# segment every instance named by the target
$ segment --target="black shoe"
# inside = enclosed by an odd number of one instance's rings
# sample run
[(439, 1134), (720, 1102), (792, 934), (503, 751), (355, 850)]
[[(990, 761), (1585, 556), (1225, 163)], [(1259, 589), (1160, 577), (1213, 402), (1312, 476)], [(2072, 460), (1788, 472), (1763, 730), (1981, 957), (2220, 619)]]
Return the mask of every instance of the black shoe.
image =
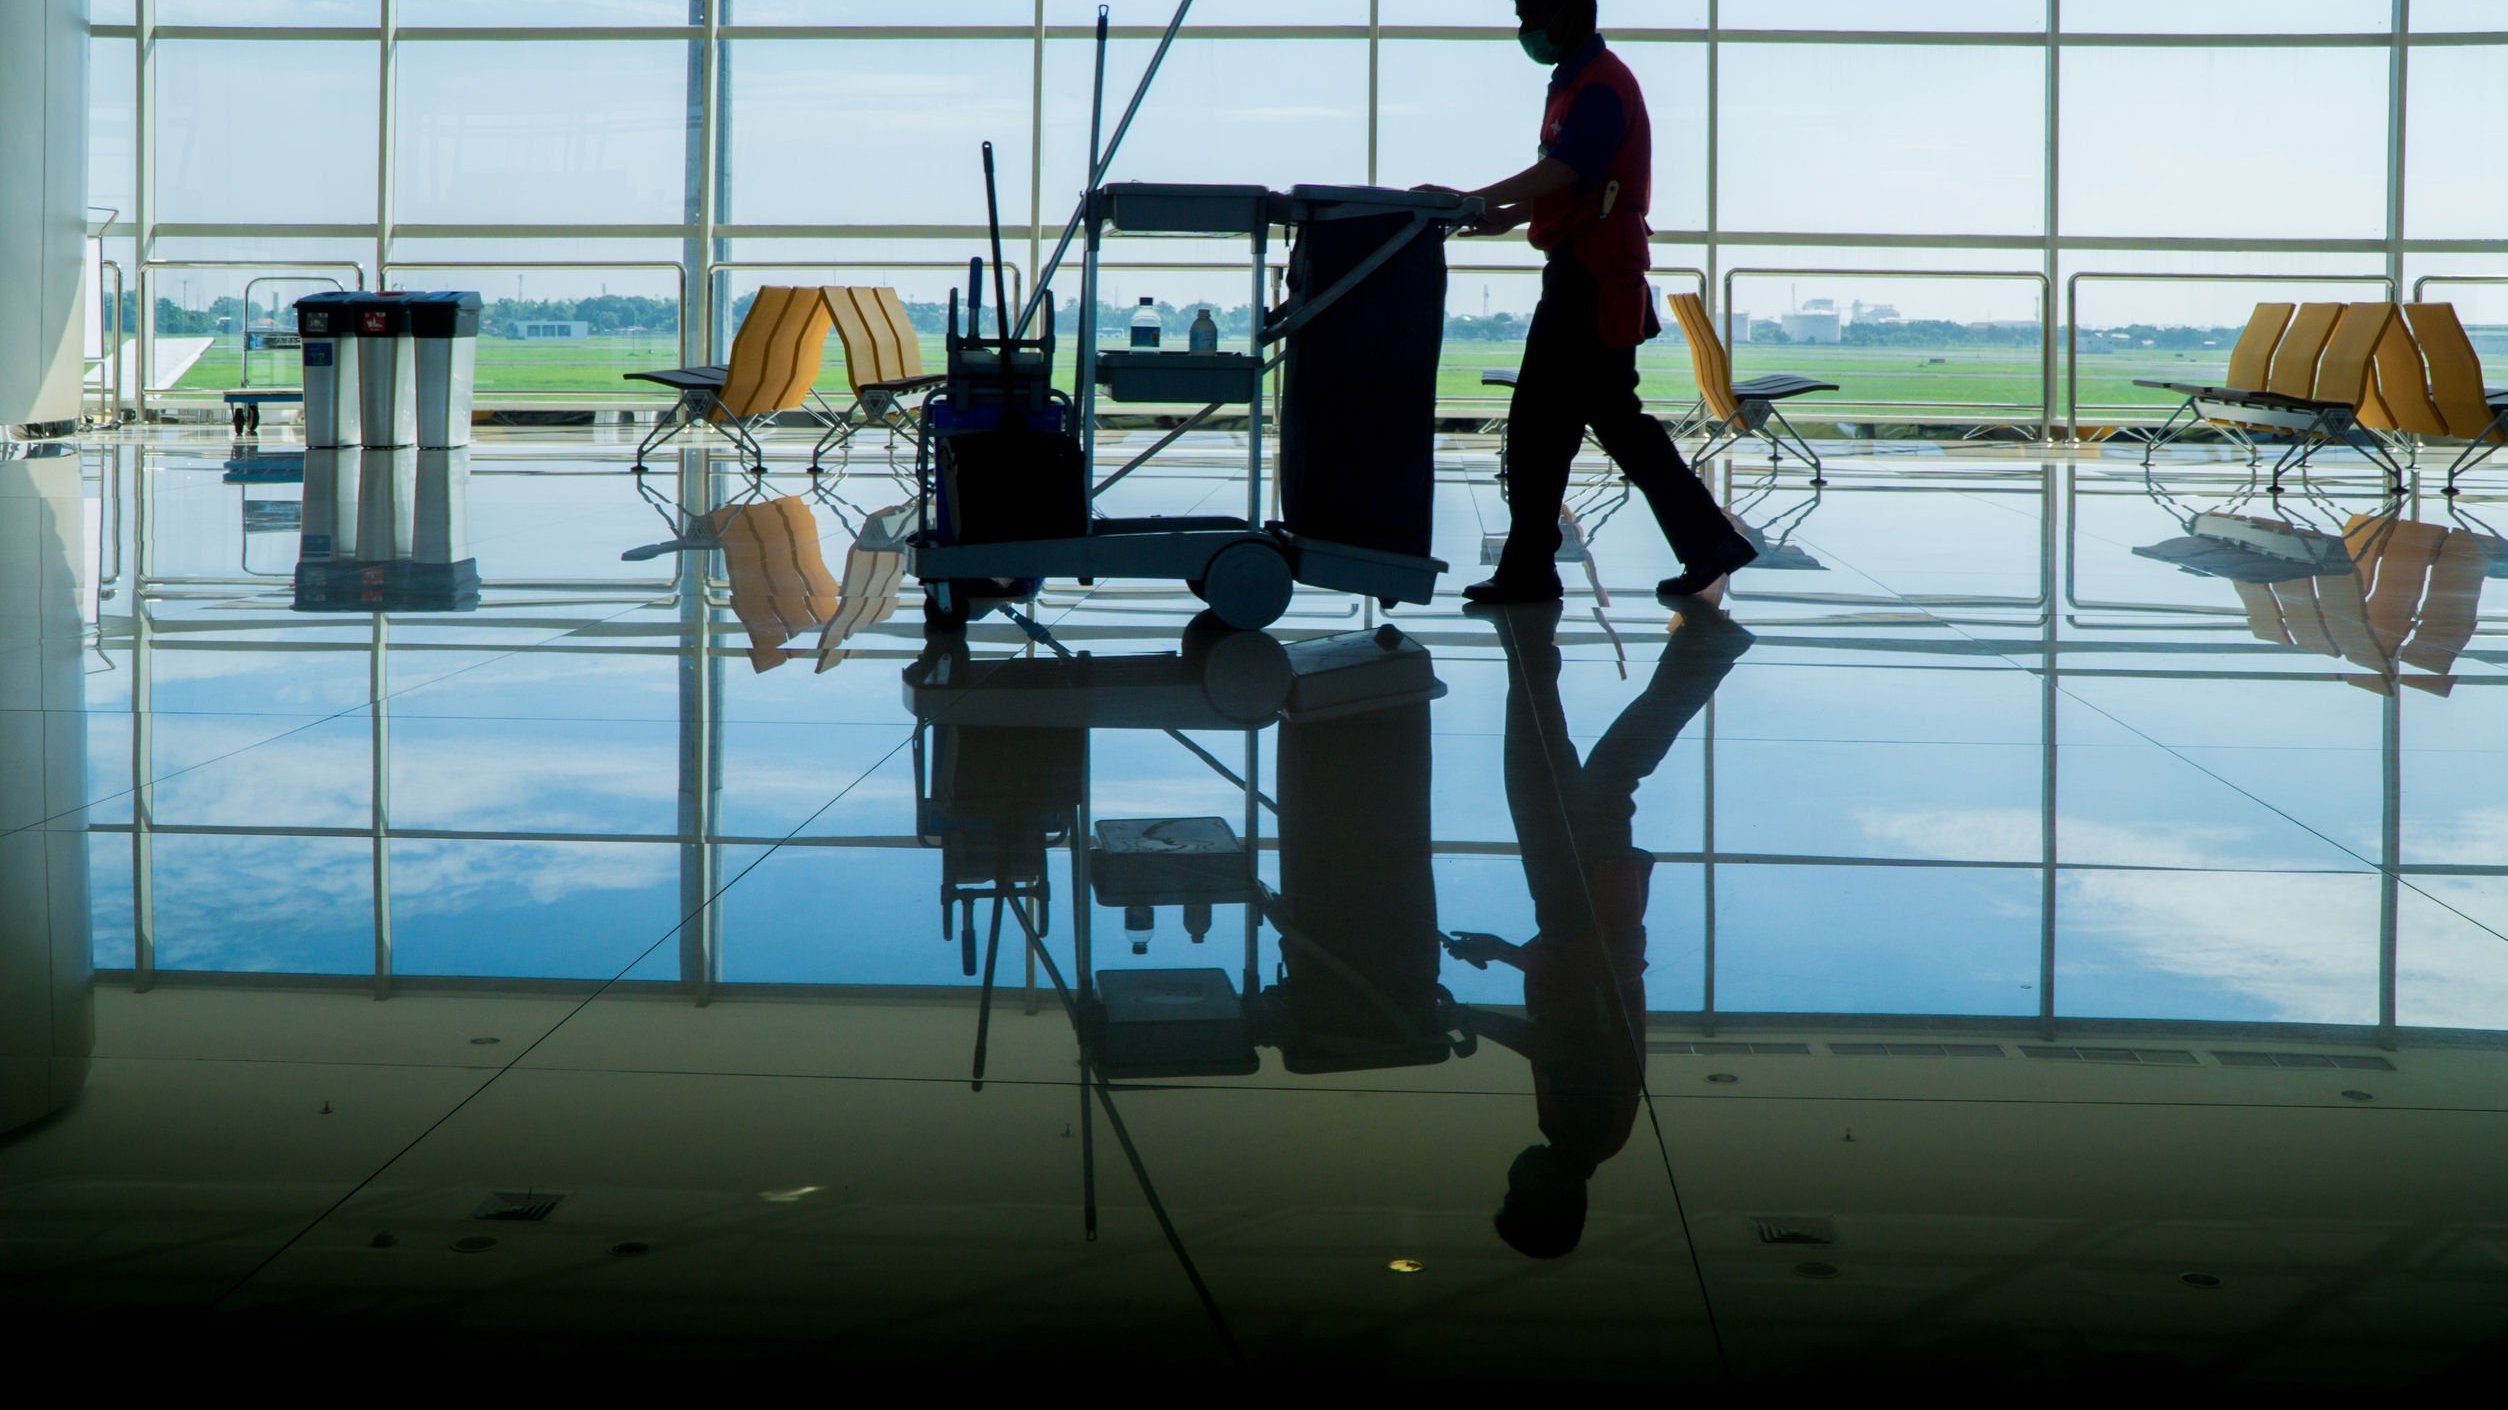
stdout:
[(1461, 610), (1463, 615), (1518, 634), (1536, 636), (1546, 642), (1553, 636), (1563, 615), (1563, 603), (1558, 597), (1521, 602), (1467, 602)]
[(1755, 561), (1759, 552), (1743, 537), (1735, 535), (1696, 564), (1688, 565), (1680, 575), (1660, 581), (1657, 595), (1664, 598), (1693, 596), (1706, 591), (1727, 575)]
[(1490, 606), (1521, 603), (1556, 602), (1563, 596), (1563, 587), (1555, 576), (1546, 580), (1512, 580), (1494, 577), (1468, 586), (1462, 590), (1462, 596), (1471, 603)]

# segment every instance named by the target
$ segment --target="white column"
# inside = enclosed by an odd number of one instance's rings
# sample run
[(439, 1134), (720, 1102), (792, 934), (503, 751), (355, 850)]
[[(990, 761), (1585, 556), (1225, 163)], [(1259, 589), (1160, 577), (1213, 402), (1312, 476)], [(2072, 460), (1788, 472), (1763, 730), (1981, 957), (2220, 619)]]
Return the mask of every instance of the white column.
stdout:
[(86, 742), (81, 654), (86, 540), (79, 457), (64, 446), (41, 446), (36, 457), (0, 460), (0, 1134), (41, 1118), (74, 1100), (84, 1081), (94, 1041), (85, 793)]
[(85, 304), (84, 254), (87, 159), (88, 6), (86, 0), (14, 0), (0, 6), (0, 191), (8, 194), (0, 204), (0, 425), (74, 420), (79, 416)]

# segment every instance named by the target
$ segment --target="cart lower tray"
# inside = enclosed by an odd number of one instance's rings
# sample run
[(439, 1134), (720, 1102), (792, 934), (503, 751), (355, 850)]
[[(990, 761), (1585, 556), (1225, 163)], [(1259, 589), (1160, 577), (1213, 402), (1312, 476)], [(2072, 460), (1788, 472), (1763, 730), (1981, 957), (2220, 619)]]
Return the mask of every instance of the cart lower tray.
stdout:
[[(1061, 578), (1182, 580), (1204, 599), (1227, 626), (1250, 630), (1268, 626), (1288, 607), (1294, 583), (1372, 596), (1384, 602), (1430, 602), (1443, 561), (1294, 535), (1275, 523), (1258, 529), (1246, 521), (1219, 515), (1100, 519), (1084, 537), (939, 546), (918, 535), (908, 548), (911, 572), (945, 598), (989, 596), (980, 584)], [(953, 600), (938, 609), (935, 622), (963, 612), (965, 602)]]

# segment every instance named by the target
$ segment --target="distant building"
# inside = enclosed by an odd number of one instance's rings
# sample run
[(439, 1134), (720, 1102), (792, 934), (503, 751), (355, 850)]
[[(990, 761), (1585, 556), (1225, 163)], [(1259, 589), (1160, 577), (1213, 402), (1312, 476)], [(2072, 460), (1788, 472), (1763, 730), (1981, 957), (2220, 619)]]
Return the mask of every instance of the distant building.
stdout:
[(509, 336), (517, 339), (534, 340), (581, 340), (590, 337), (590, 324), (585, 320), (517, 320), (509, 325)]
[(1833, 306), (1823, 309), (1811, 306), (1830, 302), (1826, 300), (1815, 300), (1804, 308), (1779, 315), (1778, 322), (1787, 339), (1792, 343), (1835, 344), (1842, 342), (1840, 318)]
[(1900, 311), (1892, 304), (1866, 304), (1859, 300), (1852, 302), (1850, 322), (1856, 324), (1898, 324), (1904, 321)]
[(1736, 310), (1731, 313), (1732, 341), (1739, 343), (1752, 342), (1752, 316), (1746, 311)]

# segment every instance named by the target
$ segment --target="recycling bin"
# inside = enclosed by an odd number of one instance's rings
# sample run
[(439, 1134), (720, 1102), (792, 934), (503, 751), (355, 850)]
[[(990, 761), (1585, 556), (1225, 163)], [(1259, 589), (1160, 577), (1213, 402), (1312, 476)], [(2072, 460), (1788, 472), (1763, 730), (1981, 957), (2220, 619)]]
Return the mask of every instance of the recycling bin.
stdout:
[(446, 291), (406, 295), (409, 326), (415, 350), (417, 445), (424, 449), (462, 448), (471, 444), (471, 420), (481, 296), (474, 291)]
[(359, 444), (369, 448), (414, 447), (417, 443), (416, 353), (410, 325), (410, 295), (394, 292), (358, 295), (351, 304), (359, 346), (358, 386), (362, 435)]
[(361, 405), (358, 392), (360, 360), (353, 301), (363, 296), (342, 290), (308, 295), (296, 302), (304, 394), (304, 429), (308, 448), (356, 447), (362, 441)]

